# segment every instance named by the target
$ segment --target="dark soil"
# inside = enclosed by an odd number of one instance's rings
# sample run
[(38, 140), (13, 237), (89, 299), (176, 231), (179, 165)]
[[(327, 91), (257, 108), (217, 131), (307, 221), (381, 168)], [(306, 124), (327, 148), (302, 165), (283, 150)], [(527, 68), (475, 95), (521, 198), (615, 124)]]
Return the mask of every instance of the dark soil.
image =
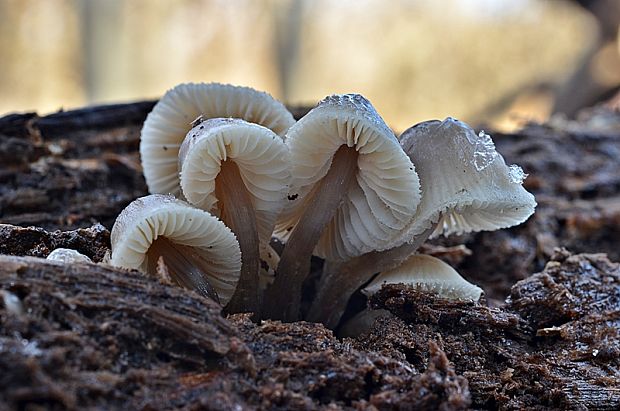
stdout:
[[(392, 314), (379, 318), (367, 333), (353, 339), (338, 339), (320, 324), (271, 322), (252, 323), (247, 315), (222, 316), (218, 305), (194, 293), (157, 282), (138, 273), (111, 268), (101, 264), (62, 264), (31, 257), (44, 257), (57, 247), (74, 248), (100, 263), (109, 251), (109, 231), (117, 214), (132, 200), (146, 193), (137, 151), (140, 125), (154, 102), (93, 108), (41, 117), (31, 113), (0, 118), (0, 223), (0, 255), (0, 274), (0, 409), (338, 409), (620, 409), (620, 267), (611, 261), (620, 261), (620, 114), (601, 108), (585, 112), (578, 121), (529, 126), (514, 135), (494, 135), (496, 144), (508, 163), (519, 163), (529, 175), (525, 186), (537, 196), (538, 212), (526, 223), (514, 229), (436, 240), (422, 249), (444, 259), (485, 290), (488, 305), (456, 304), (398, 286), (386, 287), (370, 301), (373, 308), (388, 309)], [(366, 303), (357, 295), (359, 307)]]

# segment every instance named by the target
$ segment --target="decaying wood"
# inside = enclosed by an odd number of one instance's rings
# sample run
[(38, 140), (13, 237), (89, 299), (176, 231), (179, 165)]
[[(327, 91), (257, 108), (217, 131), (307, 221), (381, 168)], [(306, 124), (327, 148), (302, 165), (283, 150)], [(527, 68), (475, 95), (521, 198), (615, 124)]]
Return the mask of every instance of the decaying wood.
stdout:
[(142, 379), (155, 378), (160, 384), (171, 379), (166, 375), (167, 369), (200, 371), (213, 369), (223, 356), (231, 354), (236, 329), (222, 318), (217, 304), (175, 287), (162, 287), (136, 273), (85, 263), (67, 265), (36, 258), (0, 256), (0, 287), (23, 306), (23, 312), (8, 311), (6, 301), (0, 312), (0, 392), (0, 409), (15, 409), (39, 402), (51, 407), (53, 403), (67, 408), (81, 409), (87, 396), (89, 404), (116, 404), (113, 396), (107, 399), (101, 397), (113, 393), (119, 384), (139, 384)]
[(36, 258), (0, 256), (0, 288), (24, 308), (16, 311), (13, 303), (0, 302), (0, 409), (16, 409), (42, 403), (46, 407), (77, 409), (92, 407), (171, 409), (209, 404), (210, 408), (227, 409), (243, 406), (254, 408), (261, 405), (270, 408), (311, 407), (332, 401), (347, 403), (357, 401), (389, 404), (394, 399), (384, 393), (390, 388), (407, 403), (429, 406), (443, 402), (456, 404), (461, 408), (470, 403), (466, 380), (456, 375), (441, 350), (431, 343), (431, 365), (425, 373), (415, 372), (407, 363), (376, 354), (358, 351), (335, 339), (332, 333), (319, 325), (301, 324), (286, 325), (268, 321), (257, 327), (247, 316), (237, 316), (228, 321), (221, 316), (219, 306), (195, 293), (162, 284), (138, 273), (85, 263), (65, 265)]
[(96, 224), (91, 227), (68, 231), (59, 231), (49, 232), (43, 229), (34, 227), (21, 227), (0, 223), (0, 255), (30, 256), (46, 258), (55, 248), (66, 248), (73, 249), (85, 255), (95, 262), (102, 262), (110, 251), (110, 232), (100, 224)]
[(0, 118), (0, 134), (23, 137), (34, 132), (43, 134), (47, 137), (59, 137), (69, 132), (81, 131), (91, 129), (101, 130), (141, 124), (157, 101), (145, 101), (134, 103), (102, 105), (67, 111), (61, 111), (41, 117), (34, 113), (13, 114)]
[(454, 364), (457, 374), (467, 377), (474, 405), (484, 408), (529, 409), (535, 407), (562, 409), (617, 409), (620, 405), (620, 265), (609, 261), (606, 256), (588, 254), (574, 255), (560, 250), (552, 258), (543, 272), (534, 275), (512, 287), (510, 298), (503, 308), (493, 308), (442, 301), (400, 286), (384, 287), (372, 300), (373, 307), (390, 310), (397, 317), (382, 319), (370, 333), (354, 343), (358, 347), (371, 346), (385, 354), (399, 355), (414, 364), (427, 356), (427, 340), (433, 338), (441, 341), (440, 347)]
[[(526, 224), (507, 230), (437, 240), (423, 249), (451, 262), (467, 278), (483, 287), (490, 306), (449, 303), (399, 287), (384, 288), (371, 302), (375, 307), (390, 310), (394, 316), (377, 320), (369, 332), (356, 339), (339, 340), (321, 325), (308, 323), (251, 322), (246, 315), (222, 317), (219, 307), (198, 295), (135, 272), (93, 264), (64, 265), (40, 259), (59, 247), (74, 248), (100, 263), (109, 251), (109, 231), (117, 215), (132, 199), (147, 194), (138, 156), (139, 129), (153, 102), (90, 108), (40, 117), (33, 113), (0, 117), (0, 249), (0, 269), (0, 409), (25, 409), (37, 406), (48, 409), (233, 409), (317, 409), (335, 406), (346, 408), (482, 409), (559, 408), (617, 409), (620, 405), (620, 277), (616, 261), (620, 260), (620, 115), (609, 110), (593, 110), (574, 122), (557, 121), (541, 126), (532, 125), (515, 134), (495, 136), (496, 145), (508, 163), (519, 163), (530, 176), (524, 184), (537, 196), (538, 211)], [(316, 275), (307, 282), (304, 305), (312, 298)], [(607, 253), (609, 257), (553, 251), (560, 245), (574, 252)], [(358, 293), (349, 308), (361, 308), (366, 303)]]
[(285, 409), (322, 407), (332, 402), (343, 406), (391, 408), (451, 409), (508, 407), (517, 409), (526, 407), (615, 409), (620, 405), (618, 371), (620, 364), (620, 267), (600, 255), (572, 255), (562, 251), (549, 263), (545, 271), (515, 285), (509, 303), (503, 308), (448, 302), (399, 286), (385, 287), (372, 301), (373, 307), (389, 309), (396, 317), (378, 320), (369, 333), (356, 340), (338, 340), (320, 324), (264, 322), (257, 326), (245, 314), (223, 319), (216, 304), (196, 294), (149, 279), (136, 272), (83, 263), (66, 265), (30, 257), (0, 257), (0, 383), (0, 408), (15, 409), (34, 404), (81, 410), (93, 406), (159, 409), (192, 408), (207, 405), (220, 410), (240, 406)]

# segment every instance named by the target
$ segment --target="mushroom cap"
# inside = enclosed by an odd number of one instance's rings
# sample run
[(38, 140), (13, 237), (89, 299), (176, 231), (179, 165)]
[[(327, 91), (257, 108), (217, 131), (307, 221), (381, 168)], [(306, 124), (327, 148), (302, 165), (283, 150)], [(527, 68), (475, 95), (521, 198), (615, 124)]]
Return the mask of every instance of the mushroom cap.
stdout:
[(229, 160), (237, 165), (244, 184), (250, 196), (255, 212), (259, 239), (261, 243), (269, 243), (277, 217), (282, 209), (290, 180), (288, 149), (284, 141), (268, 128), (238, 119), (219, 119), (206, 120), (190, 130), (182, 144), (179, 153), (180, 185), (185, 198), (192, 204), (219, 217), (220, 211), (215, 193), (215, 180), (220, 171), (222, 162)]
[(56, 248), (47, 256), (47, 260), (59, 261), (65, 263), (89, 263), (93, 261), (87, 256), (73, 249), (63, 248)]
[(192, 247), (204, 262), (203, 267), (208, 267), (207, 279), (217, 292), (221, 302), (225, 305), (231, 298), (239, 278), (241, 266), (241, 255), (239, 245), (233, 233), (216, 217), (171, 196), (155, 194), (136, 199), (123, 210), (116, 220), (111, 233), (112, 256), (110, 261), (111, 265), (140, 270), (145, 273), (148, 265), (147, 252), (154, 241), (161, 236), (176, 244)]
[(525, 190), (521, 184), (526, 176), (518, 165), (507, 166), (503, 158), (495, 149), (494, 143), (488, 135), (481, 132), (477, 135), (470, 126), (452, 118), (448, 118), (441, 122), (436, 120), (421, 123), (405, 131), (400, 138), (403, 148), (415, 165), (421, 182), (422, 199), (412, 225), (406, 228), (393, 245), (408, 241), (438, 221), (438, 226), (433, 236), (441, 234), (446, 235), (505, 228), (520, 224), (532, 215), (536, 206), (534, 196)]
[(358, 94), (331, 95), (322, 101), (287, 132), (286, 141), (290, 151), (292, 181), (287, 204), (276, 227), (276, 236), (285, 240), (301, 216), (319, 181), (327, 174), (336, 151), (343, 145), (353, 148), (358, 152), (356, 182), (350, 187), (334, 217), (323, 232), (314, 252), (318, 256), (335, 261), (345, 260), (373, 250), (383, 250), (385, 242), (410, 223), (420, 200), (420, 185), (414, 166), (403, 151), (393, 133), (366, 98)]
[(421, 291), (436, 293), (442, 298), (463, 301), (478, 301), (483, 291), (477, 286), (468, 282), (455, 270), (449, 265), (437, 258), (422, 254), (414, 254), (398, 267), (381, 273), (361, 291), (367, 296), (373, 295), (385, 284), (402, 284), (409, 285)]
[(178, 174), (178, 153), (180, 145), (197, 118), (235, 117), (265, 126), (281, 136), (296, 122), (284, 105), (265, 92), (260, 92), (251, 88), (214, 83), (188, 83), (179, 85), (168, 91), (159, 101), (147, 117), (141, 132), (140, 151), (145, 179), (150, 193), (172, 194), (178, 197), (180, 193)]

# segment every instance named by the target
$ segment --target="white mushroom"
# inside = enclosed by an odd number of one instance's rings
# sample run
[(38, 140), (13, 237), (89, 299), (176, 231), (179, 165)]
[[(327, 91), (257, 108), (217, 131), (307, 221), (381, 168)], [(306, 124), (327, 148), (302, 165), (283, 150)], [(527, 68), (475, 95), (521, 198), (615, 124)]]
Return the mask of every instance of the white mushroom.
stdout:
[(118, 217), (111, 232), (112, 256), (109, 264), (132, 269), (136, 269), (155, 276), (157, 263), (161, 256), (174, 281), (184, 287), (196, 290), (203, 295), (213, 297), (215, 292), (223, 306), (231, 299), (239, 278), (241, 259), (239, 245), (233, 233), (217, 218), (207, 213), (171, 196), (159, 195), (150, 195), (138, 199), (129, 204)]
[(230, 312), (259, 312), (259, 251), (268, 245), (278, 215), (284, 205), (284, 200), (290, 179), (288, 150), (283, 140), (268, 128), (238, 119), (210, 119), (196, 125), (187, 135), (179, 151), (180, 184), (183, 193), (190, 203), (219, 217), (236, 234), (241, 250), (242, 264), (240, 281), (234, 296), (228, 307)]
[(170, 90), (161, 98), (147, 118), (142, 129), (140, 144), (140, 151), (145, 179), (151, 193), (173, 194), (178, 197), (180, 193), (178, 174), (178, 151), (183, 140), (197, 118), (206, 119), (220, 117), (229, 117), (238, 118), (267, 127), (282, 136), (295, 121), (284, 105), (266, 93), (257, 91), (251, 88), (213, 83), (181, 84)]
[[(484, 290), (468, 282), (449, 265), (437, 258), (429, 255), (419, 254), (414, 254), (399, 266), (391, 270), (382, 272), (360, 291), (368, 297), (372, 296), (387, 284), (404, 284), (418, 290), (435, 294), (444, 299), (467, 302), (478, 302)], [(387, 309), (367, 309), (360, 312), (344, 323), (339, 329), (339, 336), (353, 338), (371, 330), (373, 325), (378, 318), (393, 316)]]
[[(384, 251), (365, 254), (341, 264), (326, 264), (319, 286), (319, 291), (309, 311), (308, 320), (322, 322), (332, 329), (337, 325), (351, 294), (370, 279), (375, 273), (397, 267), (422, 244), (434, 231), (446, 233), (500, 229), (519, 224), (531, 216), (536, 205), (535, 198), (521, 186), (523, 173), (518, 173), (516, 166), (508, 167), (500, 154), (496, 152), (491, 138), (483, 133), (477, 135), (467, 124), (449, 118), (442, 122), (436, 121), (424, 122), (404, 132), (400, 139), (403, 147), (415, 166), (420, 179), (422, 199), (411, 222), (385, 244)], [(338, 285), (339, 293), (333, 290)]]
[(290, 129), (285, 138), (290, 151), (292, 179), (288, 205), (278, 223), (276, 235), (287, 240), (277, 271), (275, 282), (267, 291), (265, 317), (289, 320), (298, 319), (302, 284), (308, 273), (312, 253), (330, 260), (344, 260), (379, 248), (410, 222), (419, 200), (419, 180), (412, 165), (393, 134), (367, 99), (357, 94), (328, 96)]
[(449, 265), (438, 258), (422, 254), (414, 254), (398, 267), (381, 273), (361, 291), (367, 296), (371, 296), (380, 290), (384, 284), (405, 284), (418, 290), (433, 293), (444, 299), (463, 301), (478, 301), (483, 293), (482, 289), (467, 281)]
[(73, 249), (61, 248), (56, 248), (47, 256), (47, 260), (58, 261), (65, 263), (85, 262), (89, 263), (93, 261), (87, 256)]
[(400, 137), (403, 148), (416, 166), (421, 181), (423, 196), (414, 222), (404, 230), (400, 237), (393, 240), (391, 245), (396, 245), (404, 239), (419, 234), (434, 223), (439, 224), (434, 235), (441, 234), (445, 235), (501, 229), (520, 224), (529, 218), (534, 212), (536, 206), (535, 197), (523, 188), (522, 183), (526, 176), (518, 165), (507, 166), (502, 156), (497, 152), (491, 137), (483, 132), (476, 134), (470, 126), (452, 118), (447, 118), (443, 122), (435, 121), (423, 123), (406, 130)]

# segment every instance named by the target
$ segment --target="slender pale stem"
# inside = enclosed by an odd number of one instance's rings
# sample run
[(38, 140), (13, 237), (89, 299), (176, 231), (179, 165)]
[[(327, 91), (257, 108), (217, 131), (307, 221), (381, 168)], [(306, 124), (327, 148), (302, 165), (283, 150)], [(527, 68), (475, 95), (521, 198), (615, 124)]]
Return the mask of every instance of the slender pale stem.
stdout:
[(206, 275), (208, 268), (204, 266), (205, 261), (198, 255), (192, 247), (175, 243), (164, 237), (158, 237), (151, 245), (147, 253), (147, 272), (152, 275), (156, 275), (158, 258), (162, 257), (169, 271), (171, 279), (179, 286), (196, 291), (203, 296), (208, 297), (219, 303), (219, 298), (215, 290), (208, 281)]
[(395, 268), (401, 264), (418, 249), (421, 244), (431, 235), (436, 226), (433, 226), (415, 238), (413, 242), (404, 244), (389, 250), (369, 252), (342, 263), (338, 263), (326, 261), (323, 274), (317, 289), (317, 294), (314, 299), (307, 317), (307, 321), (320, 322), (331, 329), (335, 329), (346, 309), (349, 299), (353, 293), (372, 278), (374, 274)]
[(242, 178), (238, 167), (233, 161), (226, 161), (221, 164), (221, 170), (215, 181), (215, 191), (221, 213), (220, 217), (236, 236), (240, 246), (242, 263), (239, 281), (231, 300), (226, 306), (226, 310), (231, 313), (244, 312), (252, 312), (257, 313), (259, 308), (259, 288), (258, 284), (259, 256), (259, 244), (255, 211), (248, 192)]
[(308, 200), (303, 214), (291, 234), (280, 259), (274, 284), (267, 289), (263, 314), (265, 318), (278, 319), (286, 321), (296, 321), (299, 317), (303, 282), (309, 273), (312, 253), (324, 229), (332, 219), (355, 178), (357, 171), (357, 160), (358, 154), (356, 149), (342, 145), (333, 157), (330, 169), (314, 191), (314, 195)]

